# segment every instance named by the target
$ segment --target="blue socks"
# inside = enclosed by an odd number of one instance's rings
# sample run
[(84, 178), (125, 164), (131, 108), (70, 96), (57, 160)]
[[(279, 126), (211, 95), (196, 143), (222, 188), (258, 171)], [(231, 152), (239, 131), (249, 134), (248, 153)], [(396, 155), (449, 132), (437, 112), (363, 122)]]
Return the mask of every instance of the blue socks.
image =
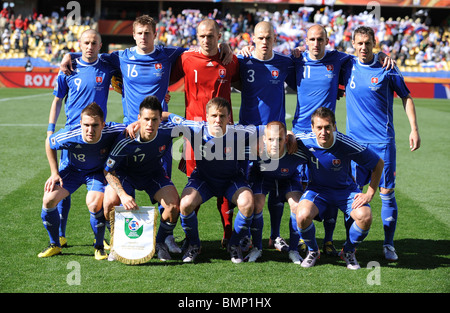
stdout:
[(172, 223), (168, 221), (164, 221), (160, 220), (160, 224), (156, 238), (156, 243), (164, 243), (164, 242), (167, 237), (168, 236), (173, 234), (173, 231), (176, 225), (176, 223)]
[(186, 235), (186, 237), (188, 241), (191, 245), (195, 245), (200, 246), (200, 242), (198, 228), (198, 220), (195, 211), (192, 212), (192, 213), (186, 216), (182, 214), (180, 214), (180, 219), (181, 225)]
[(267, 204), (270, 217), (271, 231), (271, 233), (270, 238), (274, 240), (275, 239), (280, 236), (280, 227), (284, 209), (284, 202), (280, 202), (275, 195), (272, 195), (273, 190), (269, 194), (268, 198), (268, 202)]
[(366, 238), (369, 232), (369, 228), (368, 230), (363, 230), (356, 225), (356, 222), (353, 222), (349, 228), (348, 231), (348, 236), (343, 248), (344, 252), (354, 252), (356, 247)]
[(60, 217), (60, 223), (59, 236), (64, 237), (66, 237), (66, 229), (68, 218), (69, 213), (71, 206), (71, 195), (69, 195), (58, 203), (57, 207)]
[(229, 244), (230, 244), (230, 246), (236, 245), (235, 246), (239, 245), (240, 239), (247, 234), (248, 234), (248, 230), (250, 227), (252, 223), (253, 217), (253, 215), (249, 217), (245, 217), (239, 210), (234, 221), (234, 228), (232, 236), (231, 236)]
[(50, 243), (55, 245), (60, 246), (59, 236), (60, 218), (57, 208), (58, 207), (51, 208), (45, 209), (47, 208), (42, 207), (41, 216), (41, 218), (50, 238)]
[(252, 238), (253, 246), (261, 250), (262, 250), (262, 235), (264, 223), (263, 214), (263, 212), (261, 212), (257, 214), (254, 214), (250, 228)]
[(290, 235), (289, 246), (289, 250), (297, 250), (300, 238), (300, 233), (299, 233), (295, 214), (291, 212), (290, 217), (289, 225)]
[(317, 251), (319, 250), (316, 239), (315, 234), (315, 227), (314, 222), (311, 222), (310, 226), (306, 227), (308, 228), (302, 229), (298, 228), (302, 238), (310, 251)]
[(103, 246), (104, 237), (106, 222), (103, 209), (102, 209), (95, 213), (91, 212), (90, 213), (90, 221), (91, 227), (94, 233), (95, 239), (95, 241), (94, 246), (99, 247)]
[(333, 235), (336, 224), (337, 217), (338, 213), (338, 210), (333, 210), (332, 214), (334, 215), (330, 216), (326, 216), (323, 221), (323, 225), (325, 233), (324, 238), (324, 243), (329, 241), (333, 241)]
[(381, 199), (382, 203), (381, 212), (381, 217), (384, 229), (385, 237), (384, 245), (389, 245), (394, 246), (393, 241), (396, 228), (398, 212), (398, 209), (395, 196), (394, 190), (392, 193), (386, 194), (380, 194)]

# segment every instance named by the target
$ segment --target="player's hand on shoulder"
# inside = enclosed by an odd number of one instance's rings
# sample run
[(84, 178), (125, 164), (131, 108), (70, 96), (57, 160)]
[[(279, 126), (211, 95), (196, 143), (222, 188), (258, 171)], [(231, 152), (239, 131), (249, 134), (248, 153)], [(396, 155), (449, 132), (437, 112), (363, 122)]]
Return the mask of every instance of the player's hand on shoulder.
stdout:
[(244, 46), (244, 48), (243, 46), (239, 52), (239, 54), (243, 55), (245, 57), (251, 57), (254, 50), (255, 49), (254, 46)]
[(228, 44), (224, 43), (220, 43), (219, 46), (220, 55), (220, 59), (222, 60), (223, 65), (227, 65), (231, 63), (233, 60), (233, 52), (231, 48)]
[(60, 71), (64, 73), (66, 75), (71, 75), (71, 74), (73, 71), (72, 62), (70, 54), (65, 54), (60, 64)]
[(295, 48), (294, 49), (292, 52), (293, 57), (294, 55), (294, 58), (300, 58), (303, 52), (306, 50), (304, 46), (299, 46)]
[(288, 131), (287, 134), (287, 142), (286, 146), (288, 154), (292, 154), (296, 152), (298, 150), (298, 146), (296, 138), (293, 132), (292, 131)]
[(111, 79), (111, 85), (114, 90), (115, 91), (120, 94), (124, 93), (123, 92), (123, 80), (121, 75), (119, 74), (115, 74)]
[(140, 128), (139, 122), (137, 121), (136, 121), (127, 126), (124, 132), (125, 132), (127, 138), (128, 137), (134, 139), (136, 138), (136, 134)]
[(382, 65), (382, 67), (386, 69), (387, 70), (393, 69), (397, 65), (395, 60), (393, 59), (388, 55), (383, 52), (380, 52), (379, 55), (379, 60)]

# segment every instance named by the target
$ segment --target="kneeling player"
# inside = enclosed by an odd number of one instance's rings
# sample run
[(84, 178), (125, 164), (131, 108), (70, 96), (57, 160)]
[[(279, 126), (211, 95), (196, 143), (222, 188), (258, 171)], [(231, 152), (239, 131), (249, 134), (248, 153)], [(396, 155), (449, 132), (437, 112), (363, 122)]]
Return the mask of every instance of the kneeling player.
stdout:
[[(372, 221), (371, 209), (369, 203), (376, 192), (383, 168), (383, 161), (372, 151), (365, 148), (349, 137), (336, 131), (335, 114), (329, 109), (322, 107), (314, 112), (311, 118), (312, 129), (311, 133), (299, 136), (304, 144), (314, 156), (309, 164), (310, 182), (305, 192), (302, 196), (297, 214), (297, 223), (299, 231), (309, 250), (307, 256), (301, 265), (305, 267), (313, 267), (320, 255), (315, 236), (315, 228), (313, 220), (317, 215), (322, 218), (327, 210), (339, 209), (344, 212), (347, 230), (347, 239), (340, 254), (342, 259), (346, 261), (347, 268), (352, 269), (360, 268), (355, 256), (355, 248), (368, 234)], [(371, 182), (366, 193), (362, 193), (353, 180), (351, 169), (352, 160), (371, 171)]]
[(297, 168), (299, 164), (305, 164), (309, 161), (308, 152), (300, 140), (297, 140), (297, 152), (290, 154), (287, 153), (287, 134), (286, 127), (282, 122), (275, 121), (267, 124), (264, 133), (263, 139), (265, 148), (261, 157), (251, 168), (249, 179), (254, 193), (255, 209), (253, 220), (251, 226), (251, 231), (254, 247), (246, 257), (249, 262), (255, 262), (262, 254), (263, 211), (267, 194), (271, 192), (276, 196), (279, 201), (283, 203), (287, 201), (291, 209), (290, 230), (289, 257), (295, 264), (301, 264), (302, 259), (298, 252), (298, 245), (300, 237), (297, 231), (296, 220), (297, 207), (303, 192), (303, 187), (300, 181)]
[[(152, 203), (160, 202), (164, 209), (162, 213), (158, 232), (156, 238), (156, 247), (158, 251), (158, 258), (163, 261), (170, 260), (169, 248), (165, 239), (172, 234), (178, 220), (180, 199), (177, 190), (167, 174), (162, 164), (162, 158), (166, 151), (171, 146), (173, 123), (161, 123), (162, 107), (158, 99), (153, 96), (148, 96), (141, 102), (138, 118), (139, 131), (136, 138), (128, 138), (123, 133), (116, 141), (105, 167), (105, 176), (109, 184), (106, 189), (105, 196), (105, 210), (109, 213), (115, 205), (123, 205), (126, 210), (139, 209), (134, 198), (135, 190), (144, 190), (149, 196)], [(174, 247), (171, 251), (177, 253), (182, 252), (173, 242)]]
[(193, 147), (196, 161), (196, 167), (182, 193), (180, 205), (180, 216), (181, 224), (186, 234), (186, 239), (188, 243), (188, 247), (183, 257), (183, 262), (193, 262), (199, 253), (200, 245), (197, 216), (195, 210), (198, 206), (214, 196), (219, 198), (224, 196), (238, 207), (239, 211), (234, 222), (234, 230), (229, 242), (232, 263), (241, 263), (243, 259), (239, 241), (248, 232), (253, 216), (254, 203), (252, 191), (239, 165), (239, 161), (244, 160), (248, 150), (251, 135), (256, 134), (256, 128), (239, 125), (229, 125), (231, 113), (231, 104), (223, 98), (213, 98), (206, 104), (206, 122), (197, 122), (186, 120), (178, 116), (170, 115), (169, 118), (180, 125), (179, 129), (187, 138)]
[[(60, 201), (77, 190), (84, 183), (87, 187), (86, 203), (90, 212), (90, 221), (95, 237), (95, 259), (100, 260), (107, 258), (103, 245), (105, 222), (102, 205), (105, 182), (102, 168), (107, 158), (109, 151), (117, 136), (125, 130), (125, 125), (113, 123), (105, 125), (102, 109), (95, 103), (91, 103), (82, 111), (80, 126), (70, 130), (65, 128), (50, 136), (46, 143), (46, 152), (52, 174), (46, 182), (41, 216), (50, 238), (50, 245), (42, 252), (37, 257), (49, 257), (61, 253), (61, 247), (59, 237), (60, 216), (56, 206)], [(68, 166), (59, 173), (57, 159), (57, 149), (66, 149), (69, 155)]]

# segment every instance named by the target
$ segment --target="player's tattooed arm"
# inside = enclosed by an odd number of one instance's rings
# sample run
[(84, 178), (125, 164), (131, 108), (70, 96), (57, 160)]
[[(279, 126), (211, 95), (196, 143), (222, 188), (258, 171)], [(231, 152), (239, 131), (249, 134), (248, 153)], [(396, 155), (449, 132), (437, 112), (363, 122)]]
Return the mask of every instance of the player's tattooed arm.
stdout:
[(133, 210), (138, 209), (138, 207), (133, 197), (127, 194), (123, 188), (123, 187), (115, 171), (110, 172), (104, 171), (104, 174), (106, 179), (108, 183), (113, 189), (117, 194), (120, 199), (123, 206), (126, 210)]

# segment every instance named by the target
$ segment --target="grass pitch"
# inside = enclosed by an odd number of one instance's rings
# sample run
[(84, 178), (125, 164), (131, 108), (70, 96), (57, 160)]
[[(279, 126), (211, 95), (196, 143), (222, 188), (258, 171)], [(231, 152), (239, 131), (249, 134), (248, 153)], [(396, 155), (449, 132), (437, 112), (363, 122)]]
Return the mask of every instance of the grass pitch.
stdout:
[[(449, 279), (450, 249), (450, 216), (448, 191), (450, 172), (450, 148), (447, 138), (450, 122), (450, 104), (448, 100), (415, 99), (422, 142), (422, 147), (416, 152), (409, 152), (409, 124), (400, 102), (396, 100), (394, 110), (398, 155), (396, 196), (399, 208), (399, 218), (395, 241), (399, 257), (399, 262), (389, 263), (382, 257), (383, 230), (379, 212), (381, 204), (378, 194), (372, 202), (374, 220), (370, 233), (358, 249), (357, 258), (363, 269), (356, 271), (346, 270), (344, 262), (337, 258), (322, 256), (315, 268), (305, 269), (290, 262), (287, 255), (267, 248), (270, 226), (268, 212), (265, 208), (264, 249), (261, 261), (253, 264), (232, 264), (228, 253), (219, 247), (223, 232), (220, 218), (213, 199), (202, 205), (199, 214), (199, 227), (203, 250), (195, 264), (182, 264), (181, 256), (164, 263), (154, 258), (143, 266), (129, 266), (118, 262), (96, 261), (93, 256), (93, 236), (89, 223), (89, 214), (85, 204), (85, 191), (83, 187), (73, 194), (67, 230), (68, 248), (63, 249), (63, 255), (41, 260), (36, 255), (47, 246), (48, 237), (40, 218), (44, 183), (50, 174), (44, 148), (49, 111), (52, 99), (51, 90), (33, 89), (0, 89), (0, 209), (0, 254), (0, 293), (88, 293), (109, 292), (132, 293), (309, 293), (448, 293), (450, 289)], [(111, 92), (107, 120), (122, 122), (121, 100), (118, 94)], [(169, 107), (172, 112), (184, 115), (184, 94), (173, 92)], [(345, 239), (342, 214), (340, 212), (334, 236), (336, 246), (341, 247)], [(187, 178), (178, 170), (175, 161), (172, 178), (180, 194)], [(341, 100), (337, 107), (338, 130), (345, 131), (345, 100)], [(288, 128), (295, 110), (295, 95), (287, 95)], [(289, 209), (286, 204), (282, 224), (281, 235), (288, 239)], [(238, 120), (240, 97), (233, 93), (234, 118)], [(138, 192), (137, 198), (139, 205), (149, 205), (148, 196)], [(179, 242), (185, 237), (179, 222), (174, 233)], [(320, 224), (316, 226), (318, 242), (322, 246), (323, 228)], [(60, 115), (57, 130), (64, 125), (64, 116)]]

